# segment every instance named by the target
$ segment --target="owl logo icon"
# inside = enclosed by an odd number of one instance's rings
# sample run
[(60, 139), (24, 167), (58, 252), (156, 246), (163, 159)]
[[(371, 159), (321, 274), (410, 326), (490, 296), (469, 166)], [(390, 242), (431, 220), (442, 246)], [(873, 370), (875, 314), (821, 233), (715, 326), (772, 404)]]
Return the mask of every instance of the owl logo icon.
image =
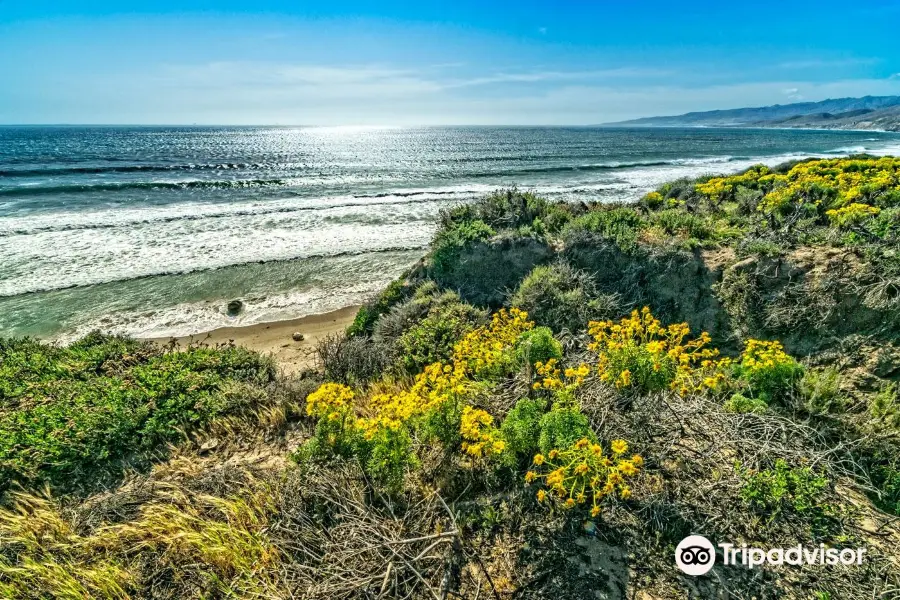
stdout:
[(693, 535), (685, 538), (676, 546), (675, 557), (676, 564), (681, 571), (689, 575), (698, 576), (705, 574), (711, 570), (715, 562), (715, 550), (713, 545), (707, 538), (697, 535)]

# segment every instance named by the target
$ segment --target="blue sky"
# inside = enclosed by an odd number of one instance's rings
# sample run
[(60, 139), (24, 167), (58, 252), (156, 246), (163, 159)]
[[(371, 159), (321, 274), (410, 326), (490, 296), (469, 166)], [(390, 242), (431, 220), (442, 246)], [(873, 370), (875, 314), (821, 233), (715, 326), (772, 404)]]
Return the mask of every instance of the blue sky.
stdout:
[(631, 2), (409, 2), (221, 1), (195, 2), (0, 0), (0, 123), (267, 124), (376, 125), (458, 124), (591, 124), (643, 116), (852, 96), (900, 94), (900, 47), (897, 43), (900, 1), (834, 2)]

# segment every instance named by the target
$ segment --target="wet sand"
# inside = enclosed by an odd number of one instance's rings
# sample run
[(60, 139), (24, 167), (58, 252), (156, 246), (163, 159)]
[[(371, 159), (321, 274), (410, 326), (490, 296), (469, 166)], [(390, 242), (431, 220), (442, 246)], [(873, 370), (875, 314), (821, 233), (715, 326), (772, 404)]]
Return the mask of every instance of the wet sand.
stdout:
[[(358, 310), (359, 306), (350, 306), (331, 312), (288, 320), (234, 327), (226, 327), (192, 335), (175, 338), (179, 346), (185, 346), (193, 342), (200, 342), (211, 345), (230, 342), (266, 354), (272, 355), (279, 366), (286, 374), (293, 374), (316, 366), (314, 353), (317, 341), (330, 334), (343, 331), (353, 320)], [(291, 338), (296, 331), (305, 336), (302, 341), (296, 342)], [(168, 343), (174, 338), (152, 338), (155, 342)]]

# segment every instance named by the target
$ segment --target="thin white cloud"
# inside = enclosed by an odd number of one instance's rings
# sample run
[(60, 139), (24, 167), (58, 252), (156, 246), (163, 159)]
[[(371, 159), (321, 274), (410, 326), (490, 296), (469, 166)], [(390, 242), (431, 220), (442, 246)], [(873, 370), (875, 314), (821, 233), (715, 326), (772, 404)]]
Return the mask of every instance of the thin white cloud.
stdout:
[(628, 80), (649, 79), (673, 75), (671, 71), (656, 69), (625, 67), (609, 69), (574, 71), (539, 71), (503, 72), (471, 77), (452, 77), (442, 72), (448, 68), (462, 67), (462, 64), (435, 65), (418, 69), (407, 69), (373, 65), (332, 66), (258, 62), (218, 62), (200, 65), (169, 65), (157, 77), (157, 82), (168, 87), (219, 90), (236, 88), (249, 89), (275, 94), (301, 90), (313, 97), (403, 96), (483, 86), (511, 84), (558, 84), (569, 81), (593, 82), (611, 80)]
[(880, 59), (874, 58), (848, 58), (844, 59), (811, 59), (787, 61), (777, 65), (778, 68), (791, 70), (798, 69), (819, 69), (871, 65), (880, 62)]
[(505, 83), (524, 83), (555, 82), (582, 80), (582, 81), (612, 79), (634, 79), (659, 77), (674, 75), (672, 71), (657, 69), (623, 67), (623, 68), (581, 71), (544, 71), (513, 73), (501, 73), (449, 82), (443, 85), (448, 88), (456, 88)]
[(242, 62), (220, 62), (203, 65), (170, 66), (157, 76), (157, 82), (172, 89), (189, 89), (247, 94), (258, 96), (269, 94), (276, 96), (287, 94), (302, 94), (310, 98), (364, 98), (368, 96), (389, 97), (435, 93), (443, 88), (440, 84), (420, 75), (417, 71), (373, 65), (336, 67), (332, 66)]

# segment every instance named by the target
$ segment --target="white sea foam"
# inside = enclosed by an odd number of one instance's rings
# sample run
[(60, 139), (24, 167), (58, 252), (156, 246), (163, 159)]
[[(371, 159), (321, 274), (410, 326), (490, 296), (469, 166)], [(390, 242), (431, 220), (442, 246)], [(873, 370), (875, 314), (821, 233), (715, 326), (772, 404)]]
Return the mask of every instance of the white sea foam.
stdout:
[(193, 335), (223, 327), (245, 326), (324, 313), (344, 307), (363, 303), (400, 273), (402, 266), (396, 265), (387, 268), (383, 264), (381, 269), (370, 272), (370, 277), (356, 277), (354, 281), (342, 282), (340, 286), (324, 288), (316, 287), (275, 294), (262, 298), (245, 300), (243, 312), (235, 317), (228, 316), (224, 310), (222, 302), (209, 301), (179, 304), (148, 311), (118, 312), (98, 320), (90, 319), (53, 338), (56, 342), (65, 343), (73, 341), (98, 328), (104, 332), (146, 338), (161, 338)]

